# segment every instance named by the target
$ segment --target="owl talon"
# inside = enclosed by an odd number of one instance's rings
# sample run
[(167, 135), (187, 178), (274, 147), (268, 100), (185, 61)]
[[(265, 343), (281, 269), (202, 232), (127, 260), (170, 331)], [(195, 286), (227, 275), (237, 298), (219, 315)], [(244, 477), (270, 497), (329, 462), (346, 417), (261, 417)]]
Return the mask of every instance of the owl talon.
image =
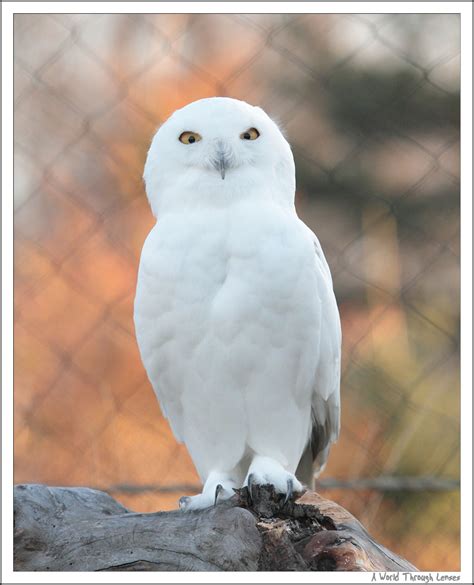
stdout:
[(286, 495), (284, 500), (284, 504), (285, 504), (292, 498), (294, 490), (293, 480), (292, 478), (288, 478), (287, 481), (287, 490)]
[(221, 484), (217, 484), (216, 488), (215, 489), (215, 493), (214, 506), (217, 506), (219, 496), (224, 490), (223, 486)]
[(182, 496), (179, 500), (179, 508), (182, 510), (186, 509), (186, 507), (189, 503), (191, 499), (189, 496)]
[(252, 492), (254, 484), (254, 479), (255, 477), (253, 473), (249, 473), (247, 480), (247, 484), (249, 499), (249, 503), (252, 504), (253, 502), (253, 494)]

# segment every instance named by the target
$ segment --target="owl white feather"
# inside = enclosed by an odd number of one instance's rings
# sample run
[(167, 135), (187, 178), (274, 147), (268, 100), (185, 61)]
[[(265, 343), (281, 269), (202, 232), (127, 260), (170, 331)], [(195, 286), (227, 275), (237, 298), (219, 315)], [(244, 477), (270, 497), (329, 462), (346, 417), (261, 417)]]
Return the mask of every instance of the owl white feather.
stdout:
[(290, 147), (277, 126), (262, 109), (231, 98), (213, 98), (196, 101), (175, 112), (157, 131), (149, 151), (144, 172), (147, 194), (157, 222), (146, 239), (141, 256), (135, 303), (135, 327), (142, 359), (156, 395), (177, 439), (185, 443), (204, 485), (200, 495), (180, 498), (180, 507), (186, 510), (204, 508), (233, 495), (233, 489), (250, 484), (270, 484), (288, 497), (312, 482), (313, 474), (323, 468), (331, 445), (339, 434), (341, 328), (330, 272), (317, 238), (295, 212), (295, 167)]

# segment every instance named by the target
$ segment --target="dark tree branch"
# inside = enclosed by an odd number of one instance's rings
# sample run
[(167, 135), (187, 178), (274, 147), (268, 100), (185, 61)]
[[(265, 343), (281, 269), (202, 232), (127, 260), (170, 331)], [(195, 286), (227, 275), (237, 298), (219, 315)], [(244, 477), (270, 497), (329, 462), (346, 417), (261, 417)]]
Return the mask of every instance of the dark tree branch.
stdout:
[(206, 510), (195, 512), (180, 512), (132, 513), (105, 493), (87, 488), (58, 488), (39, 485), (17, 485), (15, 489), (15, 569), (27, 571), (168, 571), (241, 571), (264, 570), (415, 571), (415, 567), (374, 541), (359, 522), (343, 508), (313, 492), (307, 492), (297, 500), (283, 503), (283, 497), (276, 494), (270, 486), (255, 489), (251, 497), (245, 488), (230, 501)]

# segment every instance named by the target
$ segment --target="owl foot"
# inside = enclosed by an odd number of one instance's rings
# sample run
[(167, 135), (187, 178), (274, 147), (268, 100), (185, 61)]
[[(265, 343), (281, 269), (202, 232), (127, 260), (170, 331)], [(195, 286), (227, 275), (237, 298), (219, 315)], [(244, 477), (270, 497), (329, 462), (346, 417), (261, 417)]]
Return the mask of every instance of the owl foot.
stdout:
[(230, 477), (222, 473), (212, 472), (208, 477), (203, 488), (202, 493), (194, 496), (184, 496), (180, 498), (179, 503), (180, 510), (187, 511), (196, 510), (208, 508), (212, 506), (216, 506), (219, 502), (228, 499), (234, 495), (234, 489), (238, 485)]
[(255, 485), (273, 485), (277, 493), (285, 494), (284, 504), (293, 496), (294, 492), (299, 492), (303, 491), (302, 485), (295, 476), (284, 469), (282, 465), (275, 460), (267, 457), (256, 456), (253, 460), (248, 472), (244, 485), (248, 487), (250, 496), (252, 499), (252, 487)]

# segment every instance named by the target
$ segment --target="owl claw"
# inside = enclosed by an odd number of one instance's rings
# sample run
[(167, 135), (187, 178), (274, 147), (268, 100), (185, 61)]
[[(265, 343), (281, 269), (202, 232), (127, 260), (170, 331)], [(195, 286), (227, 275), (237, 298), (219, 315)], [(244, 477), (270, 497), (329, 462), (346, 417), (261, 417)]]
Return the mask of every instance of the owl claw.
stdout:
[(217, 506), (219, 496), (224, 490), (223, 486), (221, 484), (217, 484), (215, 489), (215, 493), (214, 506)]
[(184, 510), (189, 503), (191, 499), (189, 496), (182, 496), (179, 500), (179, 508), (182, 510)]
[(253, 502), (253, 494), (252, 492), (254, 483), (254, 479), (255, 477), (253, 473), (250, 473), (248, 476), (247, 481), (247, 485), (249, 497), (249, 501), (251, 505)]
[(290, 500), (293, 495), (294, 487), (292, 478), (288, 478), (287, 481), (287, 490), (286, 495), (284, 500), (284, 504), (285, 504)]

